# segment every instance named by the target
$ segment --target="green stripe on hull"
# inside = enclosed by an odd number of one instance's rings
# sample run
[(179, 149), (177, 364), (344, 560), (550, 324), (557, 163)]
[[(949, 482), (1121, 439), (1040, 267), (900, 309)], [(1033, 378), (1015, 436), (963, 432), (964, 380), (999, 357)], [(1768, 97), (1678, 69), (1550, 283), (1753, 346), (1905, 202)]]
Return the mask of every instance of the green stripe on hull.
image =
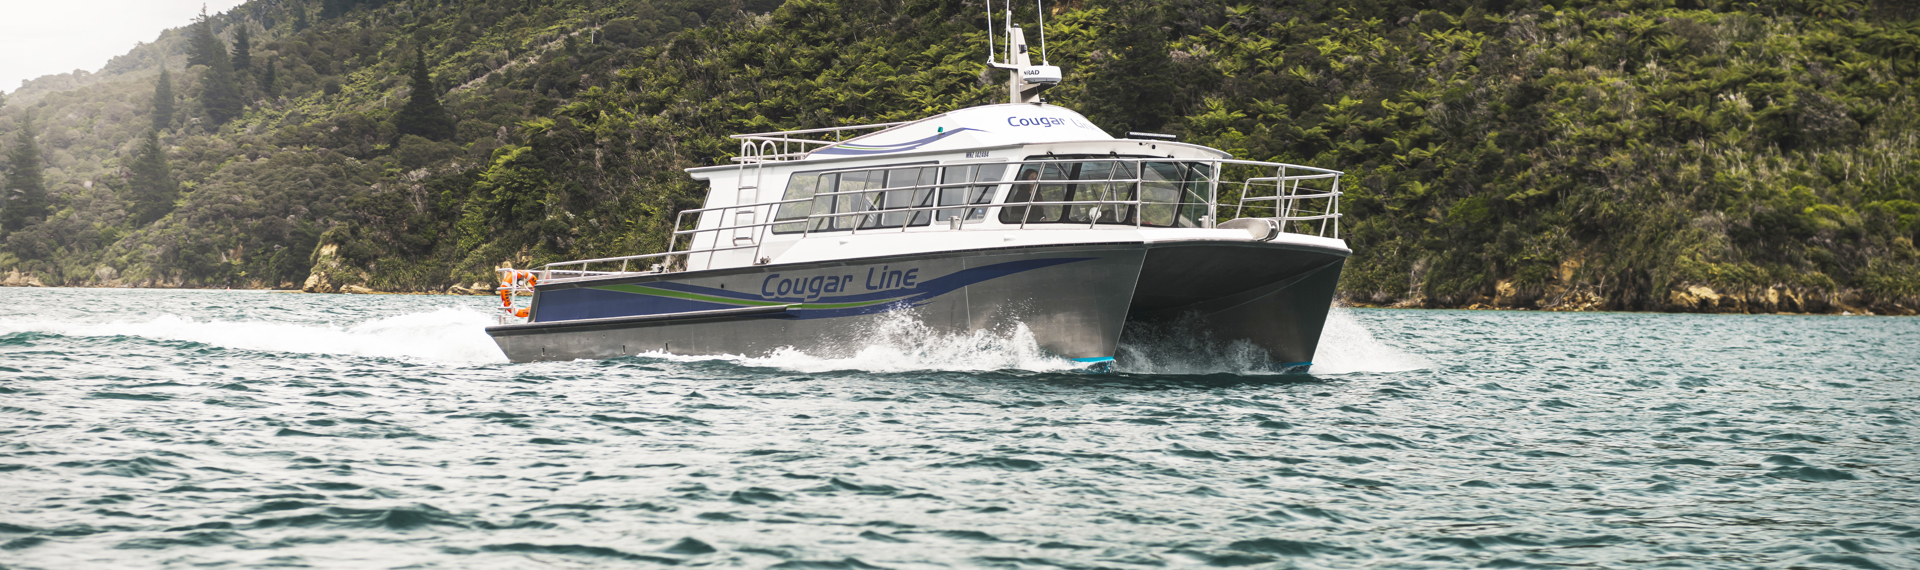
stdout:
[(872, 301), (843, 303), (807, 304), (802, 304), (797, 307), (800, 309), (830, 309), (851, 308), (877, 305), (900, 301), (907, 297), (897, 297), (895, 298)]
[(762, 306), (785, 305), (790, 303), (737, 299), (683, 292), (632, 285), (611, 285), (592, 288), (603, 290), (660, 297), (664, 297), (741, 306)]

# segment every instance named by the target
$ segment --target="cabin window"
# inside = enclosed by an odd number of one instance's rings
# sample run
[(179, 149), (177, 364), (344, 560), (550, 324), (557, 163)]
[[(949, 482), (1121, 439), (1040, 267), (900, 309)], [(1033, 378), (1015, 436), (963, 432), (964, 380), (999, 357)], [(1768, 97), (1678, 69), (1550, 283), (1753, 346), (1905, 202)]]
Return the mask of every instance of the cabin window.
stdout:
[[(778, 208), (775, 222), (786, 222), (772, 226), (775, 234), (885, 228), (929, 225), (936, 213), (931, 209), (944, 191), (938, 179), (945, 169), (935, 166), (922, 166), (836, 172), (820, 171), (793, 174), (783, 195), (784, 203)], [(840, 215), (812, 217), (817, 214), (847, 214)]]
[(1142, 205), (1141, 225), (1159, 227), (1201, 227), (1199, 220), (1206, 215), (1206, 202), (1207, 182), (1210, 177), (1210, 167), (1204, 164), (1157, 162), (1142, 163), (1140, 188)]
[[(1008, 225), (1049, 223), (1142, 225), (1160, 227), (1199, 227), (1197, 222), (1206, 212), (1204, 196), (1209, 170), (1203, 165), (1180, 162), (1139, 162), (1111, 160), (1112, 155), (1031, 156), (1027, 160), (1075, 160), (1071, 162), (1048, 162), (1022, 166), (1000, 213), (1000, 221)], [(1137, 198), (1143, 203), (1139, 206), (1113, 202), (1131, 202)], [(1031, 202), (1051, 202), (1027, 206), (1019, 205)]]
[(807, 230), (805, 220), (813, 210), (812, 199), (817, 192), (830, 191), (832, 186), (831, 175), (823, 176), (817, 171), (807, 173), (796, 173), (791, 177), (783, 196), (783, 200), (806, 200), (783, 203), (777, 209), (775, 221), (800, 220), (793, 223), (773, 225), (773, 232), (777, 234), (796, 233)]
[[(885, 173), (881, 171), (857, 171), (840, 173), (835, 195), (815, 199), (815, 212), (850, 213), (865, 212), (879, 209), (879, 203), (882, 197), (882, 192), (862, 192), (883, 187)], [(852, 229), (857, 226), (873, 227), (865, 223), (873, 217), (843, 215), (816, 222), (816, 230), (825, 229), (835, 230)], [(830, 209), (821, 207), (828, 202), (832, 203)]]
[[(983, 164), (979, 165), (952, 166), (942, 169), (943, 185), (939, 191), (938, 206), (962, 206), (972, 204), (987, 204), (992, 201), (997, 181), (1001, 181), (1007, 169), (1006, 164)], [(985, 219), (986, 208), (943, 208), (936, 211), (935, 220), (946, 221), (956, 217), (972, 220)]]
[[(925, 208), (933, 206), (933, 196), (938, 183), (939, 167), (924, 167), (913, 169), (897, 169), (885, 171), (886, 179), (885, 188), (898, 188), (886, 191), (877, 205), (881, 210), (901, 210), (909, 208)], [(897, 228), (904, 225), (921, 226), (928, 225), (933, 210), (912, 211), (890, 211), (870, 218), (877, 218), (878, 224), (871, 224), (876, 220), (870, 219), (863, 223), (862, 228), (874, 227)]]

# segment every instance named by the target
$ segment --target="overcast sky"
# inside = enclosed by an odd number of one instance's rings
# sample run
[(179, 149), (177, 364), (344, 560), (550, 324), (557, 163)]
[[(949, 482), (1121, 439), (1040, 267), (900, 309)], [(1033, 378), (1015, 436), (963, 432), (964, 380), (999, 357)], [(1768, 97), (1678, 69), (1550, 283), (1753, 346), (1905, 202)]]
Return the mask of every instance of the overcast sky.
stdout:
[(11, 93), (19, 88), (23, 80), (81, 69), (96, 73), (113, 57), (127, 52), (139, 42), (153, 42), (163, 29), (188, 25), (204, 4), (209, 14), (217, 14), (240, 4), (244, 0), (0, 0), (0, 91)]

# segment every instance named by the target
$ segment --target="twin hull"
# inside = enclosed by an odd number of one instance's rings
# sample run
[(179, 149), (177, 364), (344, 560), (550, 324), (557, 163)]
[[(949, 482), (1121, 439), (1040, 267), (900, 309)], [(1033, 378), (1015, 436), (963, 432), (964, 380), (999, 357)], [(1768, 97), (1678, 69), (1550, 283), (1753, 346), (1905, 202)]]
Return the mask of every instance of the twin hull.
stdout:
[(935, 332), (1007, 331), (1024, 324), (1045, 351), (1084, 362), (1111, 361), (1125, 326), (1174, 322), (1210, 333), (1216, 342), (1246, 341), (1266, 350), (1273, 362), (1295, 368), (1310, 364), (1347, 251), (1297, 245), (1253, 242), (1178, 242), (1052, 245), (964, 251), (571, 281), (537, 286), (528, 323), (494, 326), (486, 329), (513, 362), (606, 358), (645, 353), (763, 355), (785, 346), (820, 357), (848, 356), (864, 347), (879, 318), (903, 310)]

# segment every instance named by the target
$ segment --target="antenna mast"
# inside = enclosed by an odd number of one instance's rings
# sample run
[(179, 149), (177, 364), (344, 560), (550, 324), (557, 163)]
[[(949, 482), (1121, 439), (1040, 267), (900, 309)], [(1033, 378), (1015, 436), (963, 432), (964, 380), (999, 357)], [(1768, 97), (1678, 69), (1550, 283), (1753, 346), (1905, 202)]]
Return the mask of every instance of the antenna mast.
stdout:
[(989, 37), (989, 57), (987, 61), (989, 65), (996, 63), (996, 49), (993, 28), (991, 4), (991, 0), (987, 0), (987, 30)]
[(1030, 59), (1023, 30), (1014, 23), (1011, 7), (1013, 0), (1005, 0), (1004, 19), (1007, 46), (1004, 59), (997, 61), (993, 46), (991, 11), (991, 0), (988, 0), (989, 38), (989, 68), (1009, 71), (1009, 99), (1011, 103), (1044, 103), (1040, 96), (1043, 91), (1060, 83), (1062, 78), (1060, 69), (1047, 61), (1044, 40), (1044, 9), (1039, 0), (1036, 0), (1036, 9), (1040, 10), (1042, 65), (1033, 65)]
[(1004, 35), (1007, 42), (1007, 46), (1004, 52), (1006, 54), (1003, 63), (1010, 65), (1017, 65), (1015, 51), (1015, 44), (1016, 40), (1013, 37), (1013, 30), (1018, 27), (1012, 22), (1012, 17), (1011, 8), (1012, 0), (1006, 0), (1004, 7), (1005, 12), (1003, 22), (1006, 27)]
[(1044, 21), (1044, 9), (1040, 0), (1036, 0), (1036, 13), (1039, 22), (1040, 36), (1040, 43), (1043, 60), (1043, 66), (1049, 63), (1046, 55)]

